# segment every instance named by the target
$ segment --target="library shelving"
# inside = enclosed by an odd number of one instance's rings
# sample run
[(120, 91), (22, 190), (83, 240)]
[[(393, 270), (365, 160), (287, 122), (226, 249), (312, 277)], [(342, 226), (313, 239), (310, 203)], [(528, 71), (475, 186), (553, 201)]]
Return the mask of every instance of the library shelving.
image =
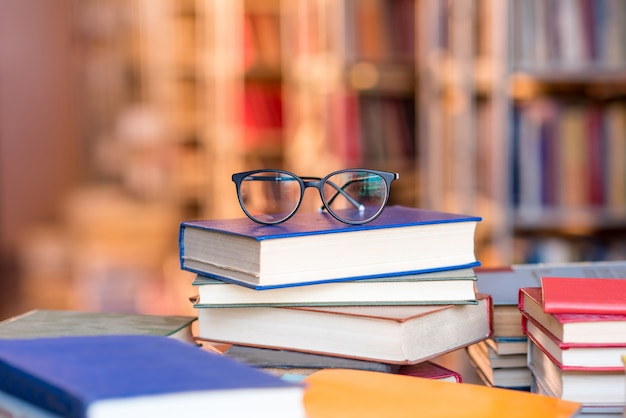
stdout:
[[(230, 176), (233, 172), (258, 168), (284, 168), (305, 176), (322, 176), (333, 170), (356, 166), (400, 172), (400, 179), (392, 187), (390, 202), (414, 206), (418, 205), (417, 122), (417, 0), (75, 0), (76, 45), (82, 77), (77, 79), (84, 139), (86, 143), (89, 174), (82, 187), (68, 196), (56, 223), (36, 228), (23, 240), (22, 257), (31, 267), (53, 247), (63, 258), (52, 271), (27, 271), (23, 286), (25, 294), (35, 288), (54, 287), (58, 277), (69, 277), (64, 304), (93, 309), (152, 310), (159, 304), (166, 309), (191, 308), (184, 291), (193, 292), (176, 267), (177, 227), (180, 220), (195, 218), (220, 218), (242, 216)], [(319, 205), (319, 197), (308, 191), (303, 204)], [(121, 296), (138, 295), (132, 300)]]
[(400, 172), (400, 180), (392, 191), (391, 201), (411, 206), (417, 204), (416, 162), (417, 148), (417, 129), (416, 106), (418, 86), (416, 80), (416, 15), (416, 0), (344, 0), (340, 1), (311, 0), (283, 3), (284, 51), (283, 73), (286, 104), (286, 167), (320, 176), (335, 169), (360, 166)]
[(626, 140), (625, 131), (626, 55), (624, 50), (626, 7), (622, 1), (606, 0), (599, 1), (471, 0), (464, 1), (424, 0), (421, 12), (424, 36), (420, 44), (421, 74), (421, 143), (425, 204), (451, 210), (475, 211), (485, 218), (478, 245), (485, 252), (484, 261), (496, 263), (602, 260), (624, 257), (626, 229)]

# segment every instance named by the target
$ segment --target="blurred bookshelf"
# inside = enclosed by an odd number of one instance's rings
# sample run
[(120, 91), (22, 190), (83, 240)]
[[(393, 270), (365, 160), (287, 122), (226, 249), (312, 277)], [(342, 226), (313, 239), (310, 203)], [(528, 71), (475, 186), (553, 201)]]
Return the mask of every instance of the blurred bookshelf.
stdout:
[(470, 0), (464, 1), (424, 0), (420, 24), (429, 26), (421, 42), (420, 139), (424, 205), (456, 211), (475, 211), (485, 218), (477, 245), (484, 250), (483, 262), (489, 264), (623, 259), (626, 255), (626, 213), (624, 107), (626, 81), (623, 25), (626, 20), (626, 8), (622, 1), (558, 1), (514, 0), (510, 1)]
[[(242, 216), (230, 177), (233, 172), (258, 168), (283, 168), (301, 175), (322, 176), (336, 169), (361, 166), (401, 173), (392, 188), (390, 203), (479, 215), (484, 219), (477, 232), (477, 257), (485, 266), (538, 261), (596, 260), (626, 257), (626, 50), (622, 28), (626, 12), (621, 0), (584, 1), (493, 0), (68, 0), (72, 5), (73, 42), (77, 63), (76, 92), (79, 124), (86, 167), (82, 185), (65, 196), (54, 221), (35, 224), (22, 233), (17, 258), (22, 271), (20, 300), (24, 307), (58, 307), (167, 313), (194, 312), (190, 303), (192, 277), (178, 268), (178, 224), (185, 219)], [(308, 191), (302, 210), (319, 206), (318, 196)]]
[[(24, 309), (46, 307), (165, 313), (194, 312), (188, 298), (193, 295), (190, 273), (180, 271), (178, 264), (178, 224), (185, 219), (242, 216), (230, 177), (233, 172), (262, 167), (287, 169), (301, 175), (323, 176), (333, 170), (358, 166), (400, 172), (400, 181), (394, 183), (390, 203), (417, 206), (416, 28), (417, 0), (293, 0), (82, 0), (73, 2), (73, 29), (79, 65), (77, 83), (81, 136), (86, 144), (87, 172), (83, 184), (63, 199), (57, 220), (31, 225), (20, 240), (18, 257), (21, 268), (20, 299)], [(302, 210), (317, 208), (319, 197), (308, 191)]]

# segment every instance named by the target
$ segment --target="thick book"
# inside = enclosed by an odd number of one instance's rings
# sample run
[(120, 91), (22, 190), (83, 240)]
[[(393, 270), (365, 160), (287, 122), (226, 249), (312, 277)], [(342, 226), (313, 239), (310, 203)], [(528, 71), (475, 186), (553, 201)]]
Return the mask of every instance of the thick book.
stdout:
[(370, 279), (324, 283), (308, 286), (304, 289), (298, 286), (267, 289), (261, 291), (236, 284), (200, 275), (194, 279), (193, 284), (198, 293), (198, 297), (195, 301), (195, 308), (208, 307), (286, 306), (314, 306), (395, 305), (476, 303), (475, 284), (476, 276), (471, 268)]
[(462, 375), (456, 371), (443, 366), (433, 361), (426, 361), (411, 365), (402, 365), (397, 372), (397, 374), (403, 375), (437, 380), (458, 383), (462, 383)]
[(530, 339), (529, 344), (529, 352), (528, 365), (531, 370), (536, 381), (553, 396), (563, 399), (581, 403), (585, 405), (611, 406), (625, 406), (624, 395), (626, 391), (626, 381), (623, 370), (607, 370), (592, 368), (566, 366), (560, 363), (550, 356)]
[(620, 356), (626, 352), (626, 342), (617, 344), (594, 344), (564, 343), (542, 326), (529, 317), (525, 326), (528, 337), (548, 355), (557, 362), (562, 365), (567, 367), (586, 368), (592, 368), (600, 370), (615, 371), (620, 371), (624, 369), (624, 365), (621, 361)]
[(478, 266), (474, 251), (474, 236), (479, 217), (389, 205), (375, 221), (360, 225), (350, 225), (339, 222), (325, 212), (301, 213), (279, 225), (260, 225), (247, 218), (217, 220), (185, 221), (180, 224), (179, 241), (180, 263), (182, 269), (258, 289), (348, 280), (393, 276)]
[(528, 288), (521, 288), (519, 292), (519, 308), (523, 315), (522, 325), (526, 326), (527, 318), (531, 318), (542, 326), (559, 340), (564, 343), (597, 344), (621, 344), (626, 343), (626, 315), (576, 314), (553, 314), (545, 312), (543, 308), (543, 299), (541, 287), (532, 287)]
[(491, 333), (491, 304), (488, 296), (478, 295), (478, 304), (444, 305), (330, 307), (265, 307), (243, 308), (198, 308), (198, 338), (206, 340), (236, 344), (298, 351), (398, 364), (418, 363), (489, 337)]
[(154, 315), (130, 313), (77, 311), (69, 310), (51, 310), (35, 309), (15, 316), (0, 322), (0, 339), (19, 339), (68, 336), (105, 335), (154, 335), (167, 336), (187, 342), (194, 343), (194, 338), (191, 327), (198, 317), (193, 316), (171, 315)]
[(626, 274), (623, 278), (582, 278), (560, 277), (542, 277), (542, 284), (544, 311), (550, 313), (600, 314), (626, 314)]
[(537, 418), (572, 417), (581, 408), (579, 403), (531, 393), (472, 384), (459, 384), (430, 379), (418, 378), (396, 374), (380, 373), (368, 371), (328, 369), (316, 372), (304, 379), (307, 388), (304, 399), (304, 405), (308, 418), (336, 418), (425, 417), (456, 418), (487, 418), (491, 417), (524, 418), (532, 417)]
[[(0, 340), (0, 394), (32, 405), (39, 410), (62, 417), (154, 417), (195, 416), (200, 411), (209, 411), (213, 416), (245, 418), (252, 416), (275, 417), (305, 417), (302, 404), (304, 388), (223, 356), (211, 353), (168, 337), (139, 335), (118, 335), (114, 336), (81, 336), (7, 340)], [(17, 416), (22, 415), (15, 403), (1, 406)]]

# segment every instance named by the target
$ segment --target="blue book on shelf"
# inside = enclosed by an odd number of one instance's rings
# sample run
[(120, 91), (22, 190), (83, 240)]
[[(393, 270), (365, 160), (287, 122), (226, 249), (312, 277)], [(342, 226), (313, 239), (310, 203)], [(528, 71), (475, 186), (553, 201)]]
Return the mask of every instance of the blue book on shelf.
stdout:
[(305, 417), (302, 401), (303, 387), (286, 381), (224, 356), (206, 351), (201, 348), (163, 336), (131, 335), (110, 336), (79, 336), (33, 339), (0, 340), (0, 416), (22, 416), (28, 413), (34, 416), (91, 417), (164, 417), (206, 415), (224, 417)]
[(389, 206), (372, 222), (360, 225), (350, 225), (339, 222), (325, 212), (300, 212), (284, 223), (276, 225), (260, 225), (245, 217), (221, 220), (184, 221), (180, 224), (179, 243), (181, 268), (192, 272), (258, 289), (263, 289), (367, 278), (386, 277), (479, 266), (474, 251), (474, 233), (480, 217), (398, 206)]

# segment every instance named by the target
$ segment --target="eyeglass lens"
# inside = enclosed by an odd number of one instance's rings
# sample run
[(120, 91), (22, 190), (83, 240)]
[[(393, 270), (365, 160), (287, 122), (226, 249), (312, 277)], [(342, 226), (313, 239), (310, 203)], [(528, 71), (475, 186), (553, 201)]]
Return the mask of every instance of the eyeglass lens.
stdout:
[[(358, 223), (365, 222), (376, 216), (384, 206), (387, 200), (388, 189), (384, 179), (378, 174), (367, 171), (345, 171), (336, 173), (325, 179), (322, 184), (322, 198), (327, 209), (338, 218), (350, 223)], [(254, 173), (242, 179), (239, 192), (244, 206), (249, 215), (262, 223), (276, 223), (286, 219), (298, 208), (303, 191), (297, 177), (288, 173), (267, 171)]]
[(376, 216), (386, 203), (388, 190), (384, 179), (378, 174), (366, 171), (345, 171), (333, 175), (327, 178), (323, 185), (323, 199), (328, 209), (339, 218), (351, 222), (361, 222), (366, 221)]
[(240, 191), (241, 199), (247, 212), (253, 217), (259, 221), (266, 223), (276, 223), (289, 217), (297, 208), (300, 202), (301, 196), (301, 185), (297, 178), (287, 173), (277, 172), (257, 172), (242, 179), (240, 187)]

